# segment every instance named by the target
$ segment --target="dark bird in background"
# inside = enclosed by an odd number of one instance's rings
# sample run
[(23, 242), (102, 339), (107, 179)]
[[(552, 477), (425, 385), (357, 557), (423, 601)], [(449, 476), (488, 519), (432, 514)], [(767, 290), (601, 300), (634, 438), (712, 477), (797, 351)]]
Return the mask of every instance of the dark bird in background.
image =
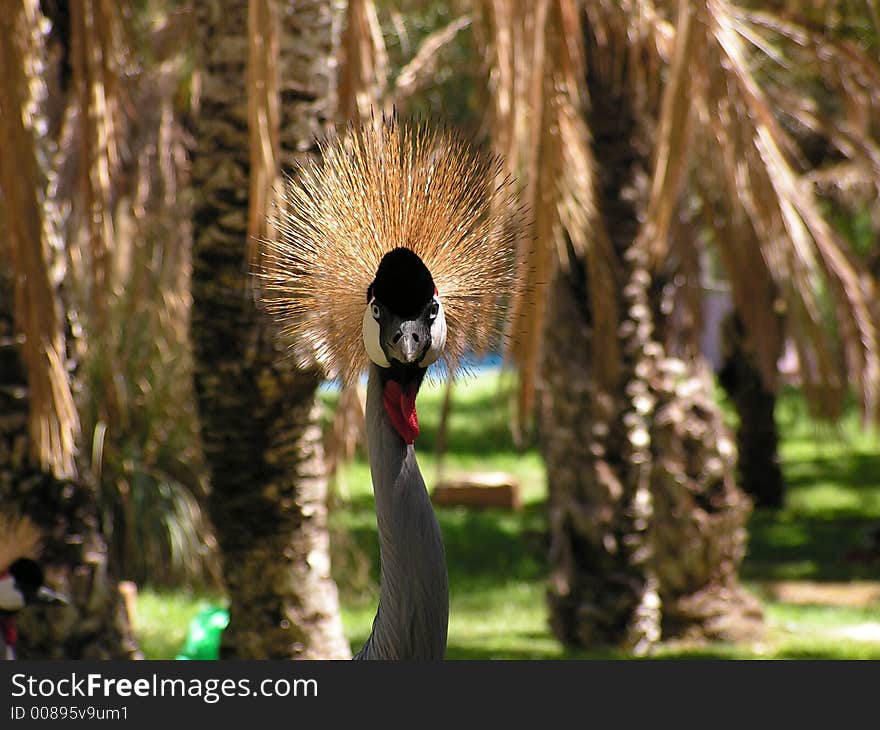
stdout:
[(449, 600), (444, 542), (412, 446), (419, 432), (415, 400), (430, 364), (443, 360), (444, 374), (452, 377), (468, 352), (497, 344), (503, 333), (505, 303), (518, 285), (514, 249), (520, 218), (513, 187), (502, 173), (500, 161), (476, 151), (453, 132), (430, 130), (426, 125), (408, 126), (387, 118), (368, 122), (322, 144), (320, 159), (305, 164), (288, 183), (273, 226), (278, 238), (265, 242), (261, 269), (264, 301), (295, 351), (310, 351), (330, 375), (351, 383), (368, 367), (366, 410), (367, 448), (374, 490), (381, 565), (379, 604), (372, 631), (356, 659), (443, 659), (446, 650)]
[(67, 599), (44, 585), (44, 569), (28, 554), (33, 554), (39, 542), (39, 533), (28, 519), (1, 517), (0, 524), (2, 535), (0, 542), (0, 659), (14, 659), (18, 637), (16, 623), (17, 614), (29, 605), (40, 604), (67, 604)]

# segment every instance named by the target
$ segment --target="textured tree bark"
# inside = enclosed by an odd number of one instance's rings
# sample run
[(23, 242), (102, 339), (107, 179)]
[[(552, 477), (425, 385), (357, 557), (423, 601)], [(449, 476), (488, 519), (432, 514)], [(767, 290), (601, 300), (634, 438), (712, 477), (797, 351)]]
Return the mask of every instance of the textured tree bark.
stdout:
[(654, 564), (659, 582), (662, 608), (662, 634), (664, 638), (703, 639), (737, 642), (759, 639), (763, 632), (763, 613), (758, 601), (741, 587), (737, 573), (745, 554), (747, 542), (746, 524), (752, 503), (735, 482), (736, 448), (712, 394), (712, 375), (707, 363), (665, 358), (657, 360), (651, 378), (656, 404), (652, 435), (654, 459), (651, 478), (654, 503)]
[[(203, 446), (213, 482), (209, 505), (223, 555), (225, 580), (230, 600), (230, 623), (223, 636), (222, 658), (348, 658), (351, 651), (343, 634), (336, 587), (330, 575), (326, 504), (326, 480), (315, 393), (321, 378), (315, 368), (300, 368), (292, 355), (281, 350), (274, 327), (255, 302), (248, 280), (247, 246), (248, 182), (249, 164), (246, 94), (247, 2), (199, 3), (199, 57), (203, 81), (193, 169), (195, 235), (194, 239), (192, 332)], [(310, 148), (318, 108), (326, 109), (331, 25), (330, 2), (297, 3), (285, 16), (282, 40), (282, 106), (282, 144), (304, 151)], [(301, 114), (311, 120), (306, 122), (288, 118)]]
[[(660, 638), (660, 618), (657, 580), (651, 562), (650, 530), (653, 508), (649, 481), (650, 459), (647, 414), (637, 411), (635, 400), (624, 395), (625, 385), (611, 392), (599, 389), (591, 371), (591, 333), (586, 293), (571, 274), (558, 273), (549, 303), (540, 399), (541, 448), (548, 474), (551, 578), (548, 593), (551, 625), (556, 636), (567, 646), (622, 646), (643, 653)], [(646, 385), (634, 377), (636, 364), (627, 356), (629, 379), (633, 392), (643, 391)], [(649, 403), (643, 394), (638, 403)]]
[(779, 435), (775, 419), (776, 394), (766, 387), (748, 347), (742, 323), (735, 314), (731, 314), (723, 324), (724, 363), (718, 380), (733, 402), (739, 417), (739, 426), (737, 430), (737, 443), (739, 456), (738, 473), (743, 488), (750, 496), (758, 507), (782, 508), (784, 500), (784, 482), (778, 454)]
[(639, 121), (631, 99), (593, 72), (588, 75), (591, 109), (589, 121), (597, 164), (597, 204), (618, 261), (621, 360), (621, 380), (606, 391), (599, 388), (591, 374), (592, 334), (584, 268), (557, 272), (546, 319), (541, 412), (541, 446), (548, 469), (551, 537), (549, 602), (553, 631), (565, 644), (586, 647), (599, 645), (622, 646), (641, 654), (663, 637), (752, 638), (761, 631), (761, 614), (757, 602), (737, 584), (737, 570), (744, 553), (749, 502), (732, 479), (736, 451), (711, 397), (708, 374), (697, 365), (668, 357), (655, 336), (647, 255), (637, 237), (647, 195), (651, 137)]

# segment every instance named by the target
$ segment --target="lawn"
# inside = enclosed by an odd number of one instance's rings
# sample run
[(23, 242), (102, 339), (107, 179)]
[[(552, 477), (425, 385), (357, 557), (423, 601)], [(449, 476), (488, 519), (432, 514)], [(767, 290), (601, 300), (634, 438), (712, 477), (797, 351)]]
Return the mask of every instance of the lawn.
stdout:
[[(673, 659), (694, 656), (750, 658), (880, 658), (880, 565), (858, 558), (870, 530), (880, 524), (880, 440), (863, 430), (853, 411), (838, 429), (820, 425), (808, 417), (800, 394), (788, 390), (782, 397), (777, 414), (783, 434), (782, 459), (789, 491), (784, 511), (754, 513), (750, 525), (750, 547), (742, 572), (746, 585), (764, 602), (768, 627), (766, 640), (754, 646), (712, 646), (664, 645), (655, 654)], [(542, 463), (534, 448), (519, 454), (510, 437), (502, 383), (496, 375), (485, 375), (455, 386), (448, 438), (449, 450), (443, 462), (444, 474), (473, 470), (504, 471), (514, 474), (522, 486), (524, 508), (518, 512), (440, 508), (438, 514), (447, 547), (451, 597), (448, 657), (452, 659), (489, 658), (522, 658), (545, 659), (617, 656), (606, 652), (565, 652), (548, 630), (544, 600), (546, 483)], [(334, 570), (340, 589), (345, 630), (356, 650), (369, 633), (377, 599), (378, 553), (369, 471), (365, 462), (359, 459), (344, 469), (335, 486), (331, 518)], [(200, 596), (143, 590), (138, 605), (138, 631), (147, 658), (172, 658), (181, 647), (189, 619), (213, 599)], [(417, 445), (420, 464), (429, 487), (437, 480), (438, 461), (435, 454), (442, 389), (428, 386), (418, 399), (422, 432)], [(322, 395), (330, 412), (336, 397), (330, 392)]]

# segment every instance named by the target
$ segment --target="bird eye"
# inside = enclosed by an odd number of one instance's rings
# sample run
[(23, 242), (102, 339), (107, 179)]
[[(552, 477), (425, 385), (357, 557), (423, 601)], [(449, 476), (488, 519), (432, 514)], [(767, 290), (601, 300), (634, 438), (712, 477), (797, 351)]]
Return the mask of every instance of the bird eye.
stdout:
[(380, 317), (380, 311), (378, 305), (374, 304), (371, 305), (371, 311), (373, 316), (377, 321)]
[(435, 319), (439, 312), (439, 302), (435, 299), (432, 303), (429, 314), (430, 319)]

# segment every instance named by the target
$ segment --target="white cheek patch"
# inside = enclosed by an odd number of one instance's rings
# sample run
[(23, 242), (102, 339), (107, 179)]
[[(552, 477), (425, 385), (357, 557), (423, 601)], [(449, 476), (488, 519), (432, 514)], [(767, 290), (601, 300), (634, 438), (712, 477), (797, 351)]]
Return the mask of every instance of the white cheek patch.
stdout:
[(427, 367), (437, 361), (440, 357), (445, 346), (447, 333), (447, 329), (444, 311), (442, 305), (438, 298), (438, 312), (431, 326), (431, 345), (419, 363), (420, 367)]
[(0, 610), (9, 611), (14, 611), (22, 609), (25, 604), (23, 595), (16, 587), (14, 578), (8, 575), (0, 580)]
[(372, 313), (372, 302), (366, 307), (363, 319), (362, 332), (364, 344), (370, 360), (381, 367), (388, 368), (390, 364), (385, 355), (380, 343), (380, 326), (378, 321), (374, 317)]

